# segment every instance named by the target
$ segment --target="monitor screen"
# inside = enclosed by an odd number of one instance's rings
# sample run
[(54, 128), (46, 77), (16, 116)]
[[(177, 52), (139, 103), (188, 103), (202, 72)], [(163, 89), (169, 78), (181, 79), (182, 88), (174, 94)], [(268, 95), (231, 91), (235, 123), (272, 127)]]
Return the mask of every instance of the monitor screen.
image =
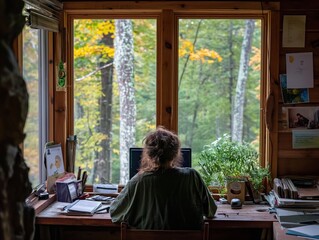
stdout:
[[(140, 166), (140, 162), (142, 154), (143, 149), (141, 148), (130, 148), (129, 155), (129, 175), (130, 179), (137, 173)], [(189, 167), (193, 166), (191, 164), (191, 148), (182, 148), (181, 150), (183, 158), (182, 166), (180, 167)]]

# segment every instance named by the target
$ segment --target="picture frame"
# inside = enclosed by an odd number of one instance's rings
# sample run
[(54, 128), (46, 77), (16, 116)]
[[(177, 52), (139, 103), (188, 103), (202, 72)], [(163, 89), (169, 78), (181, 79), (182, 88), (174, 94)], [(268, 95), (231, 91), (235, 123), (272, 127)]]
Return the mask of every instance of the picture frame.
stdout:
[(287, 128), (290, 129), (319, 129), (319, 106), (315, 106), (311, 107), (283, 107), (282, 110), (282, 114), (283, 118), (282, 121)]
[(284, 104), (291, 104), (308, 103), (309, 101), (309, 92), (308, 88), (287, 88), (287, 75), (285, 74), (281, 74), (280, 77), (280, 83), (281, 93), (282, 99)]

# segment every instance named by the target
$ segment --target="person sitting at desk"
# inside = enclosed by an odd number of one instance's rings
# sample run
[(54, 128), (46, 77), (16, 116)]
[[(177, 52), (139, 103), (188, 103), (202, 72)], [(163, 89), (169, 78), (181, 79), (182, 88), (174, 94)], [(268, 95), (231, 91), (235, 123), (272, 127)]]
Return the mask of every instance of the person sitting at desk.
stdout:
[(214, 217), (217, 207), (215, 202), (198, 172), (191, 168), (180, 168), (181, 156), (181, 144), (177, 135), (167, 130), (162, 127), (158, 127), (155, 131), (149, 133), (144, 140), (144, 146), (142, 155), (141, 166), (138, 173), (131, 179), (110, 206), (110, 214), (113, 222), (118, 223), (125, 221), (131, 226), (140, 229), (171, 229), (175, 230), (182, 229), (201, 229), (203, 221), (203, 216), (210, 218)]

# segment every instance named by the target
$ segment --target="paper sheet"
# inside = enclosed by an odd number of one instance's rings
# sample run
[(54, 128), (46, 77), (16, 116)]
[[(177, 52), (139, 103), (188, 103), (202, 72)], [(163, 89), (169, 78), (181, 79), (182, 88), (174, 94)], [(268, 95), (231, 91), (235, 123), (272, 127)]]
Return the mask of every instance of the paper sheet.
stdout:
[(287, 81), (287, 88), (313, 88), (314, 86), (313, 71), (313, 53), (311, 52), (306, 52), (304, 53), (292, 53), (286, 54), (286, 59)]
[(304, 15), (285, 15), (283, 21), (283, 44), (282, 42), (283, 47), (305, 47), (305, 30), (306, 16)]

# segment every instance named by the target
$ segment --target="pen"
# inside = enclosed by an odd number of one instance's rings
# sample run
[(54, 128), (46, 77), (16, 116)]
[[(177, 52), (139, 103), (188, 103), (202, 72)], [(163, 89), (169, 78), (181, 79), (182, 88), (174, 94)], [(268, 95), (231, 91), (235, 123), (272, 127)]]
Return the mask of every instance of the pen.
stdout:
[(87, 180), (87, 175), (88, 177), (87, 172), (88, 171), (84, 171), (82, 177), (82, 183), (83, 193), (85, 189), (85, 186)]
[(84, 171), (82, 175), (82, 184), (85, 185), (87, 175), (87, 171)]
[(78, 169), (77, 180), (80, 180), (81, 174), (81, 168), (80, 165)]

